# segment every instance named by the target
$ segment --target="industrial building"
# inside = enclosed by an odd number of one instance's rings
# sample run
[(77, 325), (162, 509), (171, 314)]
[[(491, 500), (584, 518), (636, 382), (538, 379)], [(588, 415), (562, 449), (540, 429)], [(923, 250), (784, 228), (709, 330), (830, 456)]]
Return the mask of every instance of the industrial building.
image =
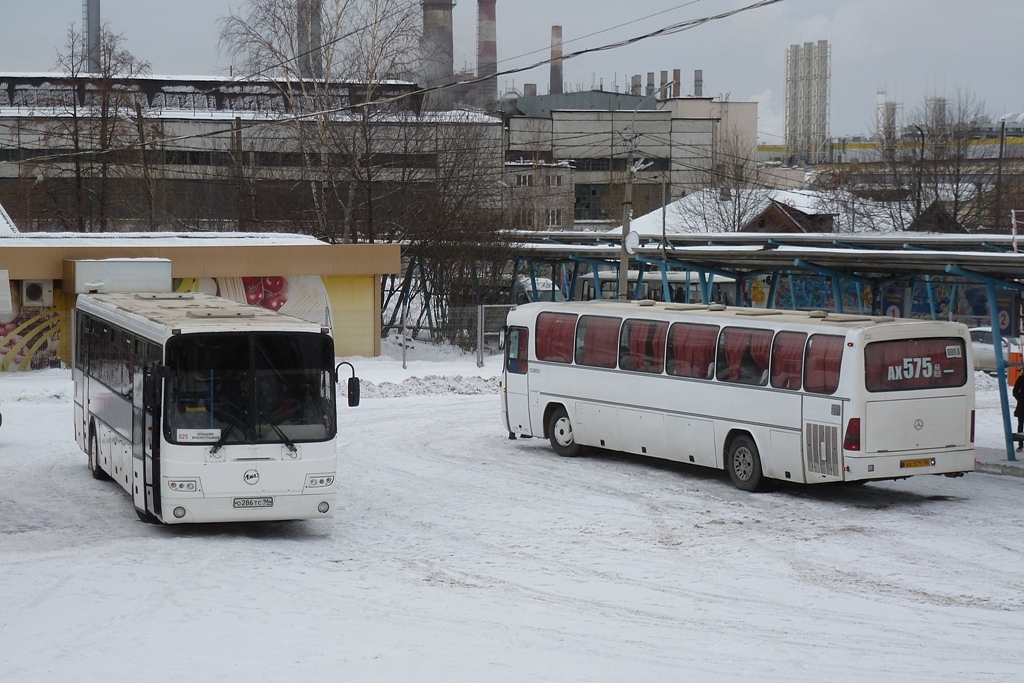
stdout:
[(634, 77), (631, 93), (615, 93), (597, 90), (537, 95), (535, 87), (527, 86), (524, 96), (508, 95), (502, 101), (509, 136), (507, 154), (508, 161), (543, 163), (567, 162), (574, 168), (574, 221), (621, 221), (626, 184), (631, 184), (633, 212), (641, 214), (698, 189), (717, 185), (723, 176), (730, 177), (738, 159), (753, 160), (756, 148), (757, 103), (720, 101), (702, 96), (700, 71), (695, 75), (695, 96), (682, 96), (679, 69), (670, 82), (663, 70), (660, 87), (654, 87), (654, 72), (648, 74), (646, 91), (640, 87), (640, 76)]

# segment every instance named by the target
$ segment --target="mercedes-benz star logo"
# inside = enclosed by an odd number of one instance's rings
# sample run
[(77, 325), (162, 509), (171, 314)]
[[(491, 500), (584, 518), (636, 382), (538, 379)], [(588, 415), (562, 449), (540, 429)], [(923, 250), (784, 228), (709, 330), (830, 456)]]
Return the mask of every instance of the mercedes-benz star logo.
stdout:
[(924, 425), (923, 420), (919, 419), (917, 419), (914, 423), (914, 429), (918, 431), (922, 430)]

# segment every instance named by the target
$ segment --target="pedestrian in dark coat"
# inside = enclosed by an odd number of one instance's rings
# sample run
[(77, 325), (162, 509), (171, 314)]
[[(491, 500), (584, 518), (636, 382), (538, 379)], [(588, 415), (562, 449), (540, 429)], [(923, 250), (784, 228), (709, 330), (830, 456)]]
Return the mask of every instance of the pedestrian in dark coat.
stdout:
[[(1024, 372), (1017, 379), (1013, 385), (1012, 394), (1016, 402), (1014, 413), (1017, 419), (1017, 425), (1016, 434), (1024, 433)], [(1024, 439), (1018, 439), (1017, 452), (1024, 450)]]

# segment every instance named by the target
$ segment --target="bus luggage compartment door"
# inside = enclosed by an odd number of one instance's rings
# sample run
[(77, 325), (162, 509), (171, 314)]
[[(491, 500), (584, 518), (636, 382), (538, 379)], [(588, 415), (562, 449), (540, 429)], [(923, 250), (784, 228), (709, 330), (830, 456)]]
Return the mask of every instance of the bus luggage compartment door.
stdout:
[(922, 450), (934, 451), (954, 447), (965, 447), (969, 442), (969, 414), (967, 398), (963, 396), (951, 396), (922, 399), (875, 401), (866, 404), (864, 449), (866, 453), (893, 453)]
[(804, 452), (804, 464), (807, 482), (839, 481), (843, 479), (842, 429), (843, 419), (842, 401), (826, 397), (804, 396), (802, 425)]

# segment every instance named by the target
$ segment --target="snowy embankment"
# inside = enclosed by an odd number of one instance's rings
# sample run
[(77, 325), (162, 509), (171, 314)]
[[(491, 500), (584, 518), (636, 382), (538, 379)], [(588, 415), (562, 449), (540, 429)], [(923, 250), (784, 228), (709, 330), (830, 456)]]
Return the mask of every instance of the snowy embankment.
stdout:
[[(1024, 479), (975, 474), (959, 479), (928, 477), (860, 486), (783, 486), (776, 493), (753, 495), (737, 491), (721, 472), (594, 451), (573, 459), (557, 458), (543, 439), (508, 440), (500, 419), (496, 358), (479, 369), (472, 358), (441, 357), (409, 361), (353, 359), (363, 383), (363, 405), (339, 410), (339, 505), (334, 518), (311, 522), (163, 527), (138, 522), (129, 499), (117, 486), (92, 479), (72, 434), (71, 384), (66, 372), (0, 379), (0, 680), (6, 683), (74, 680), (135, 681), (141, 677), (172, 681), (331, 680), (489, 682), (648, 681), (1018, 681), (1024, 668), (1024, 579), (1016, 569), (1024, 552)], [(979, 425), (996, 432), (1000, 400), (993, 387), (979, 375)]]

